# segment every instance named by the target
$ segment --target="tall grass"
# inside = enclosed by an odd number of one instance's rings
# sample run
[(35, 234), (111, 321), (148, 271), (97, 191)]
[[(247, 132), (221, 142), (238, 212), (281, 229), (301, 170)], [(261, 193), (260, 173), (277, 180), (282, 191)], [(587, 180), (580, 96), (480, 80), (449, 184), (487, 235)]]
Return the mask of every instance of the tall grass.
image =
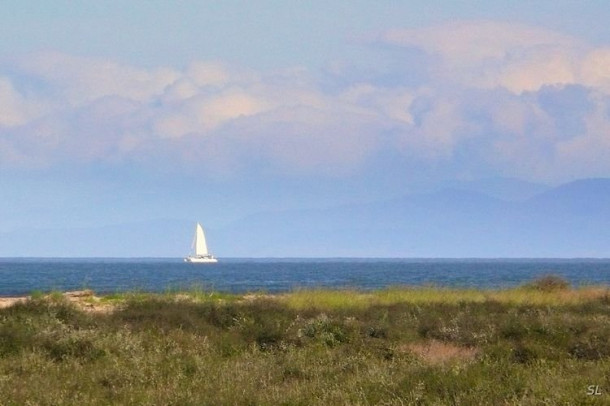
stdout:
[[(107, 300), (116, 310), (106, 313), (87, 313), (60, 297), (40, 297), (0, 310), (0, 405), (120, 404), (125, 405), (413, 405), (442, 404), (477, 405), (600, 404), (610, 402), (610, 305), (607, 288), (537, 289), (529, 286), (501, 291), (488, 291), (422, 288), (395, 288), (372, 292), (315, 290), (278, 295), (223, 295), (201, 289), (194, 292), (167, 292), (163, 294), (119, 294)], [(598, 385), (603, 395), (587, 396), (589, 385)]]
[(353, 290), (299, 290), (287, 294), (279, 295), (277, 299), (288, 306), (295, 309), (302, 309), (310, 307), (317, 307), (323, 309), (350, 309), (364, 308), (374, 305), (391, 305), (401, 303), (423, 304), (436, 303), (454, 304), (465, 303), (482, 303), (493, 301), (518, 305), (553, 305), (576, 304), (599, 299), (606, 300), (610, 299), (610, 290), (606, 287), (598, 287), (592, 286), (573, 289), (564, 289), (540, 290), (527, 285), (510, 289), (496, 290), (459, 289), (422, 287), (396, 287), (370, 292), (361, 292)]

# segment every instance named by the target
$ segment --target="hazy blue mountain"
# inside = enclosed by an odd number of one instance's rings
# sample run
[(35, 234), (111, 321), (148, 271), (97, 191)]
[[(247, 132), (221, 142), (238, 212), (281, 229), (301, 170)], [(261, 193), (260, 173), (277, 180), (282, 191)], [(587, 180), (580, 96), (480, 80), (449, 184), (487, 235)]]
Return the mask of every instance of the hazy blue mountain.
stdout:
[(504, 200), (513, 201), (520, 201), (529, 199), (552, 188), (543, 184), (525, 181), (513, 178), (488, 178), (478, 180), (454, 182), (450, 184), (451, 188), (478, 192), (489, 196)]
[[(331, 207), (323, 209), (270, 211), (249, 215), (224, 227), (206, 229), (211, 250), (218, 256), (335, 257), (339, 256), (384, 257), (610, 257), (610, 179), (585, 179), (546, 190), (526, 200), (505, 200), (475, 191), (453, 188), (430, 193), (412, 194), (389, 200)], [(0, 256), (137, 256), (180, 257), (189, 253), (195, 220), (159, 220), (93, 228), (51, 229), (22, 229), (0, 235)]]
[[(342, 206), (321, 210), (308, 210), (262, 213), (250, 216), (219, 232), (218, 241), (219, 249), (237, 242), (233, 247), (238, 255), (271, 256), (282, 256), (285, 252), (290, 256), (307, 256), (314, 252), (316, 256), (434, 256), (441, 246), (448, 256), (448, 248), (455, 256), (470, 244), (458, 236), (466, 234), (475, 235), (504, 211), (507, 203), (477, 193), (454, 190), (449, 190), (431, 194), (414, 196), (363, 205)], [(251, 235), (257, 237), (249, 242)]]
[(506, 201), (473, 191), (450, 189), (432, 193), (406, 196), (398, 199), (367, 204), (336, 207), (320, 210), (305, 210), (261, 213), (249, 216), (218, 232), (216, 239), (219, 252), (226, 251), (238, 256), (401, 256), (432, 257), (542, 257), (610, 256), (610, 229), (606, 226), (610, 218), (610, 179), (592, 179), (573, 182), (548, 190), (523, 201)]
[(557, 210), (564, 214), (568, 214), (575, 211), (593, 214), (602, 211), (610, 209), (610, 179), (606, 178), (596, 178), (594, 179), (584, 179), (565, 184), (537, 195), (530, 199), (529, 198), (528, 207), (537, 207), (544, 210), (550, 208)]
[(526, 218), (526, 224), (531, 234), (531, 238), (536, 246), (546, 244), (547, 250), (553, 250), (554, 255), (571, 256), (610, 256), (610, 183), (610, 179), (585, 179), (565, 184), (534, 197), (525, 202), (521, 211), (521, 216)]

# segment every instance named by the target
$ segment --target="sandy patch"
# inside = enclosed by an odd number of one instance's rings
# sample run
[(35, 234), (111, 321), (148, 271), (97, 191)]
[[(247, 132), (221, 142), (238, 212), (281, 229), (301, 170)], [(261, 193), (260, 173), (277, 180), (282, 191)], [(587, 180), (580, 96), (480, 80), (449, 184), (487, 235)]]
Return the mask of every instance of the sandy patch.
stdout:
[[(80, 291), (73, 291), (62, 293), (63, 297), (81, 309), (88, 312), (105, 313), (111, 312), (115, 307), (113, 305), (101, 302), (101, 298), (95, 295), (92, 290), (84, 290)], [(0, 298), (0, 308), (6, 308), (20, 302), (24, 302), (30, 299), (29, 295), (24, 297), (8, 297)], [(45, 298), (49, 298), (48, 294)]]
[(474, 360), (480, 351), (475, 348), (458, 346), (453, 344), (435, 340), (431, 340), (421, 343), (417, 343), (407, 344), (400, 348), (404, 351), (407, 351), (415, 355), (425, 362), (433, 365), (442, 364), (454, 361), (468, 362)]
[(1, 298), (0, 299), (0, 309), (12, 306), (17, 303), (20, 302), (24, 302), (30, 298), (26, 297), (3, 297)]
[(247, 294), (242, 297), (242, 300), (248, 302), (264, 299), (271, 299), (276, 298), (272, 295), (268, 294), (261, 294), (255, 293), (257, 294)]

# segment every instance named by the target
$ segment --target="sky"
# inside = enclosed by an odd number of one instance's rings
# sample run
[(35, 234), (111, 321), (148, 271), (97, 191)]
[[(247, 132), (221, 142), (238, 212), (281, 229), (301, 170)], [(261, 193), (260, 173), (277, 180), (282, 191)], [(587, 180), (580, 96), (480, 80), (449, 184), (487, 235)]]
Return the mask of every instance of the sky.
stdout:
[(247, 1), (6, 1), (0, 3), (0, 233), (22, 228), (82, 227), (165, 218), (194, 219), (217, 228), (256, 211), (318, 207), (391, 198), (436, 185), (493, 178), (513, 178), (552, 186), (578, 179), (610, 176), (610, 24), (610, 8), (605, 1)]

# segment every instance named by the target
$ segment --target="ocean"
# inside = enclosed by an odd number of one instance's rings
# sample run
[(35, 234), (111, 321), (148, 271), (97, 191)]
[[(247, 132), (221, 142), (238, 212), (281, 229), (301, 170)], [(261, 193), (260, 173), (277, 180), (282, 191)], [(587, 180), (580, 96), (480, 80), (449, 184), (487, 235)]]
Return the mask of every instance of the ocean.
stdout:
[(0, 296), (26, 295), (36, 291), (46, 292), (91, 289), (100, 294), (130, 291), (163, 292), (192, 288), (236, 293), (255, 292), (277, 293), (300, 289), (325, 288), (349, 288), (367, 290), (396, 286), (431, 286), (469, 288), (505, 288), (519, 285), (546, 274), (558, 275), (569, 281), (575, 286), (591, 284), (610, 285), (610, 259), (351, 259), (255, 259), (221, 258), (217, 264), (191, 264), (183, 262), (182, 258), (170, 259), (143, 258), (139, 259), (92, 258), (83, 259), (50, 258), (0, 258)]

